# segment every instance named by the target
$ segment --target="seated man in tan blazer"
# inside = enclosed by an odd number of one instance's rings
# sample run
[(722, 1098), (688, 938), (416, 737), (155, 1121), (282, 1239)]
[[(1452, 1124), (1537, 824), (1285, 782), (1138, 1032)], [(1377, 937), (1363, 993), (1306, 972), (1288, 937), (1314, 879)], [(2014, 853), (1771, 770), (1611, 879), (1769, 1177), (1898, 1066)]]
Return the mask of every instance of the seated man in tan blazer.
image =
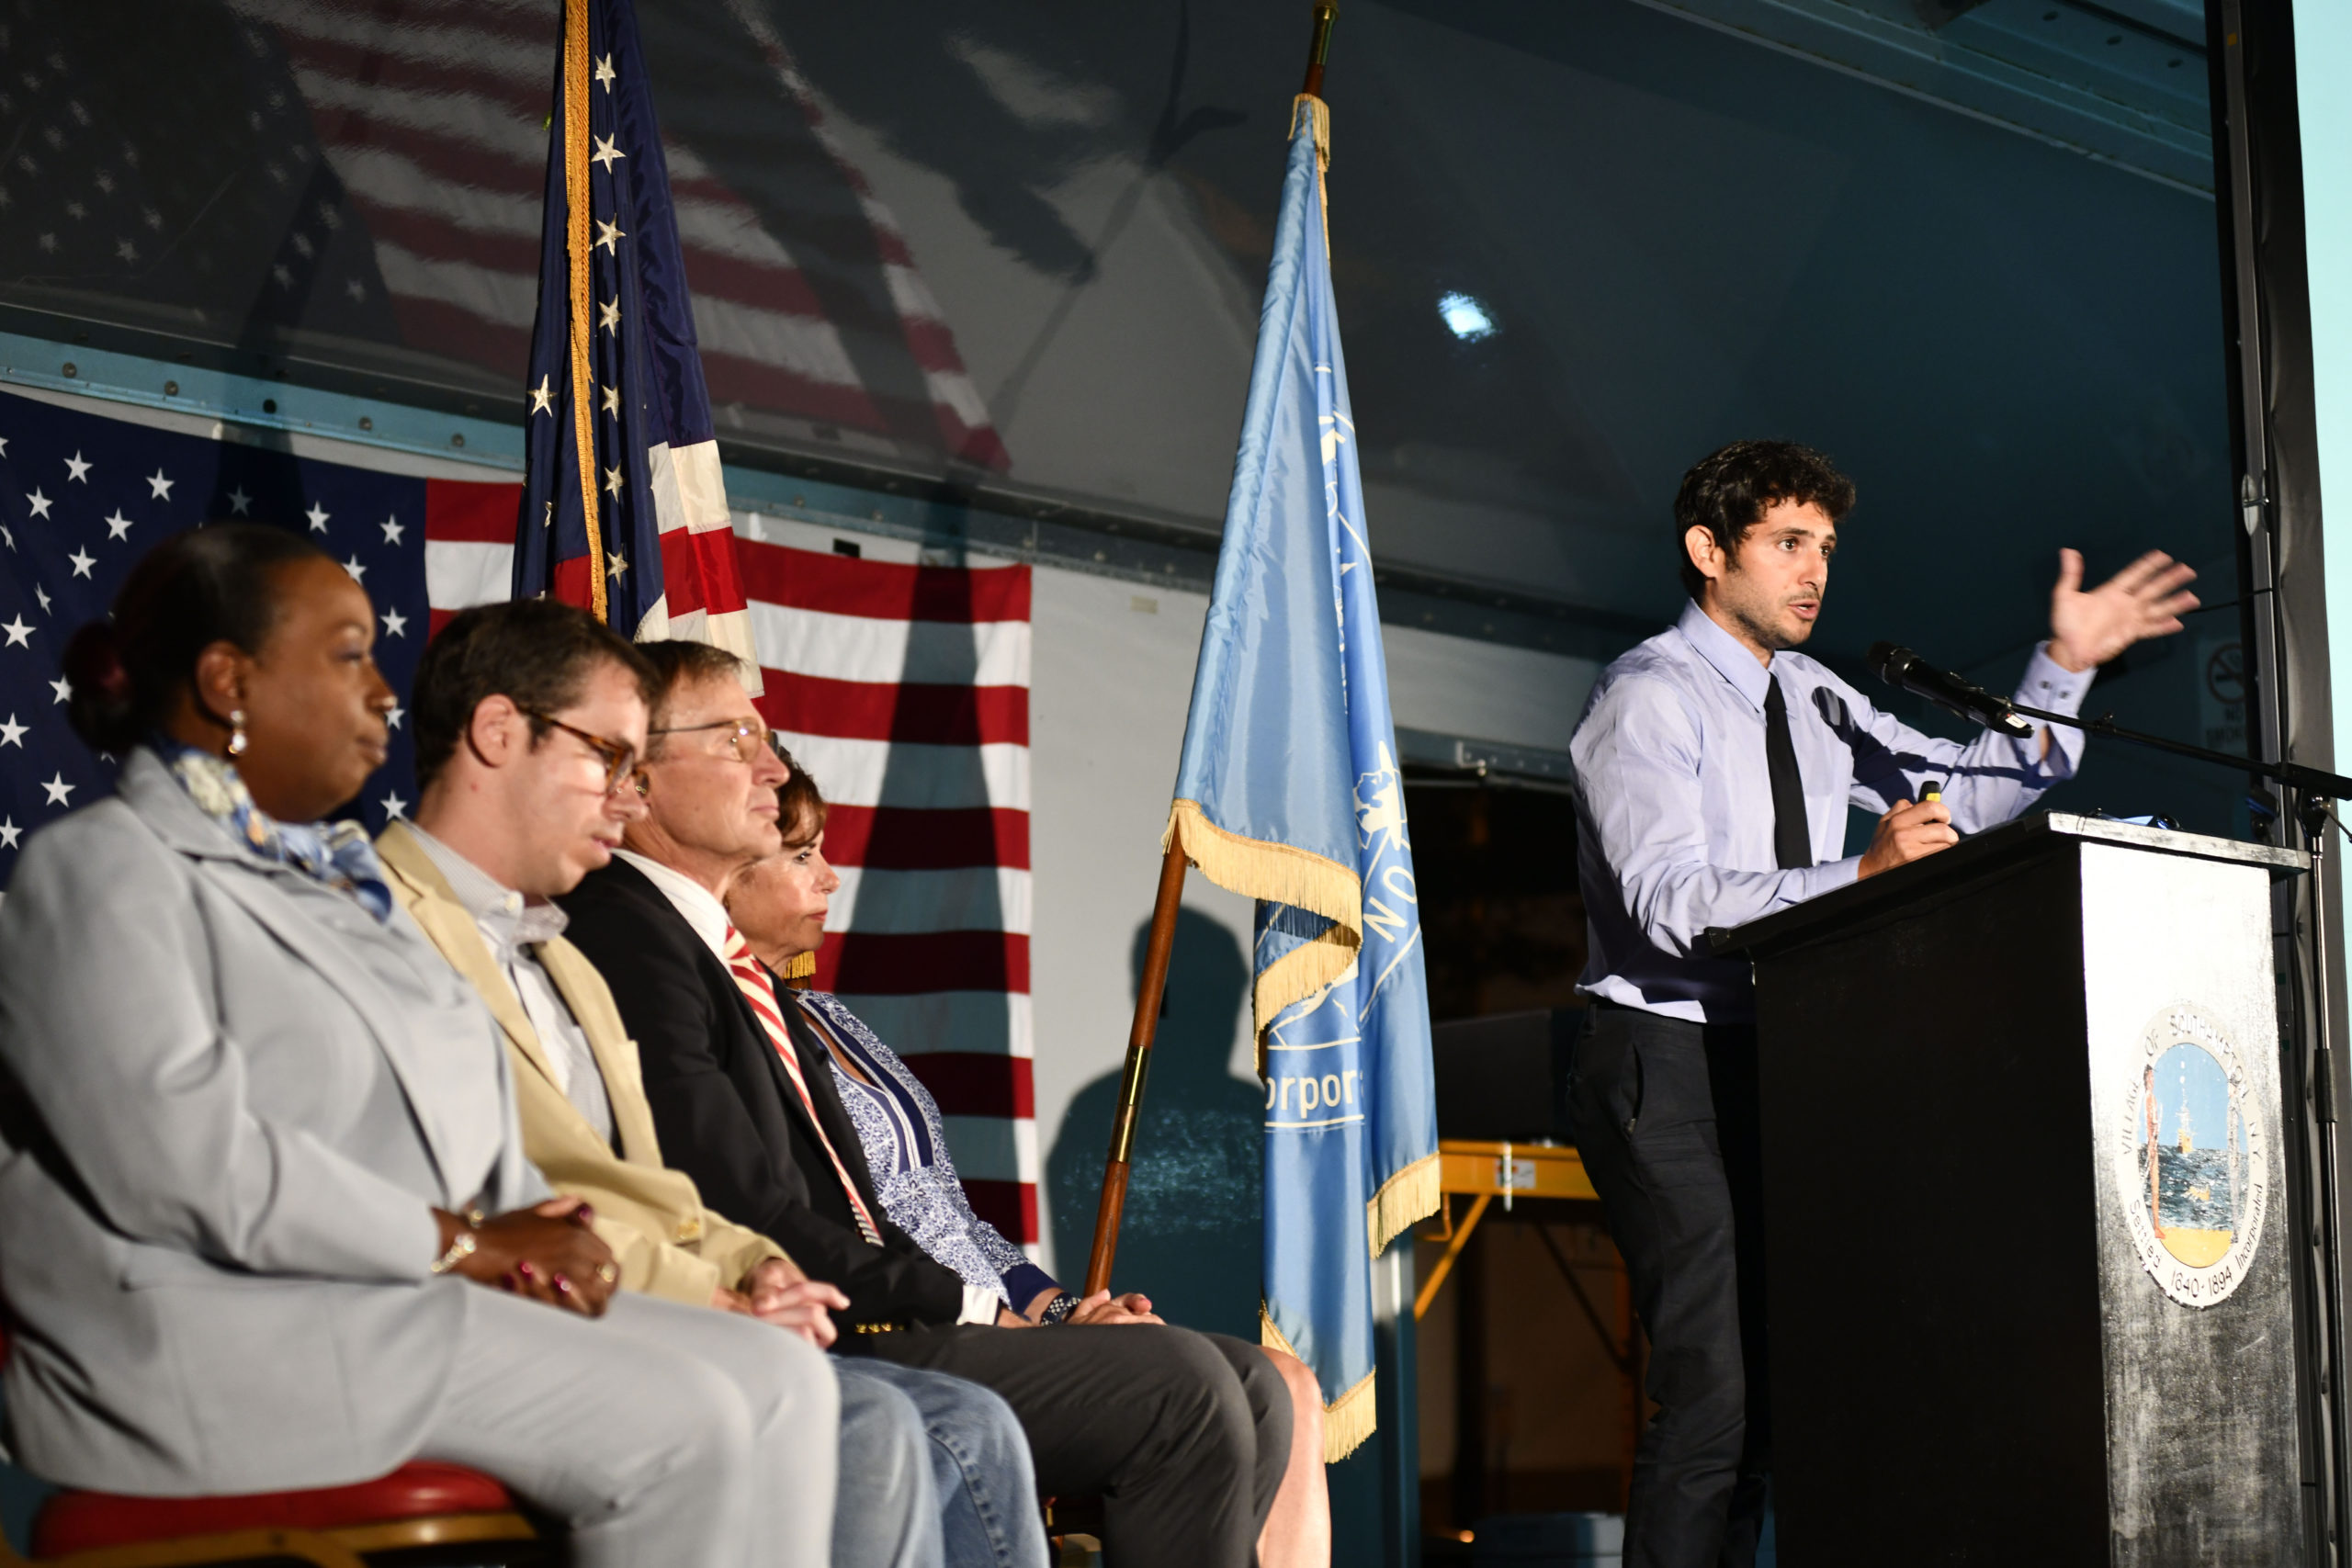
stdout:
[[(548, 899), (606, 861), (627, 821), (640, 814), (636, 761), (645, 744), (650, 671), (631, 645), (583, 613), (544, 599), (484, 606), (458, 615), (428, 646), (411, 701), (421, 795), (413, 823), (392, 823), (377, 844), (395, 896), (442, 953), (481, 993), (504, 1032), (526, 1153), (559, 1192), (584, 1199), (621, 1271), (620, 1289), (760, 1317), (823, 1346), (835, 1337), (826, 1307), (846, 1304), (834, 1287), (808, 1280), (775, 1243), (706, 1209), (690, 1177), (664, 1168), (631, 1043), (601, 976), (561, 935), (565, 917)], [(1009, 1407), (995, 1393), (947, 1374), (835, 1357), (842, 1398), (842, 1455), (832, 1562), (899, 1568), (1034, 1568), (1046, 1554), (1025, 1439)]]

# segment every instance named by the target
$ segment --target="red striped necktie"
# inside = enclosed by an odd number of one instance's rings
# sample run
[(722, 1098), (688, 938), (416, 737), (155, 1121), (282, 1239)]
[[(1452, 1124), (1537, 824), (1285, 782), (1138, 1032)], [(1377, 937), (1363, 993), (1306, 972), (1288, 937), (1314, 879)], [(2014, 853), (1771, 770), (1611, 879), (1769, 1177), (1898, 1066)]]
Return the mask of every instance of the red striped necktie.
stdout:
[(867, 1242), (881, 1245), (881, 1235), (848, 1169), (824, 1131), (771, 981), (739, 931), (729, 923), (725, 931), (725, 961), (738, 987), (758, 1018), (794, 1087), (848, 1200), (861, 1234)]

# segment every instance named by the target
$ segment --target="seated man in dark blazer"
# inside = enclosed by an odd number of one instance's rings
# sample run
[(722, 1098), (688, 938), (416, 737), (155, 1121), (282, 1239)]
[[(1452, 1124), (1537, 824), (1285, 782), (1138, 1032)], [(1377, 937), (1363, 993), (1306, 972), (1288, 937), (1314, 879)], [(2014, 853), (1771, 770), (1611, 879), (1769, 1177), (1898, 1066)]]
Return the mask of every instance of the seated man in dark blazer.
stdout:
[(779, 849), (776, 786), (789, 776), (740, 683), (733, 656), (701, 643), (643, 644), (661, 679), (644, 770), (646, 817), (628, 825), (623, 851), (563, 899), (571, 940), (602, 973), (640, 1055), (646, 1092), (665, 1158), (692, 1178), (711, 1206), (782, 1245), (810, 1277), (836, 1285), (849, 1299), (842, 1348), (967, 1377), (1002, 1394), (1028, 1433), (1040, 1487), (1050, 1495), (1103, 1495), (1107, 1557), (1127, 1568), (1247, 1568), (1288, 1460), (1292, 1413), (1282, 1380), (1254, 1345), (1167, 1325), (1098, 1294), (1057, 1326), (1037, 1330), (931, 1258), (885, 1215), (820, 1044), (796, 1008), (785, 1007), (727, 917), (722, 900), (737, 873)]

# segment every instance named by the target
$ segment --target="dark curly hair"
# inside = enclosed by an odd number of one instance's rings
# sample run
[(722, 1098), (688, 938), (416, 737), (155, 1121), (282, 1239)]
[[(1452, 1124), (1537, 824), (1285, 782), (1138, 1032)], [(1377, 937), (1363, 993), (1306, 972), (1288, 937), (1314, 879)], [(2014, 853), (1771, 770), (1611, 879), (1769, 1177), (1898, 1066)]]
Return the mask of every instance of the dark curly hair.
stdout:
[(1706, 527), (1729, 556), (1771, 504), (1784, 501), (1819, 506), (1835, 525), (1854, 506), (1855, 486), (1823, 454), (1804, 446), (1783, 441), (1748, 440), (1727, 445), (1697, 462), (1683, 477), (1675, 502), (1675, 537), (1682, 583), (1694, 602), (1702, 597), (1707, 579), (1690, 560), (1684, 541), (1690, 527)]

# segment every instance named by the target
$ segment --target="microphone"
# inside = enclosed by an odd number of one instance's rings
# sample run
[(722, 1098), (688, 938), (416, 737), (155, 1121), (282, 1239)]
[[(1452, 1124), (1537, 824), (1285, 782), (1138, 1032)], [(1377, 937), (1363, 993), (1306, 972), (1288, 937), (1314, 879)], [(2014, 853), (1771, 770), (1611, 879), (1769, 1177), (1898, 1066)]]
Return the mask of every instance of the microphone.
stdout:
[(1996, 697), (1957, 675), (1928, 665), (1912, 649), (1883, 641), (1872, 645), (1865, 656), (1868, 667), (1888, 683), (1919, 696), (1959, 717), (2014, 737), (2026, 738), (2035, 733), (2035, 726), (2016, 713), (2009, 700)]

